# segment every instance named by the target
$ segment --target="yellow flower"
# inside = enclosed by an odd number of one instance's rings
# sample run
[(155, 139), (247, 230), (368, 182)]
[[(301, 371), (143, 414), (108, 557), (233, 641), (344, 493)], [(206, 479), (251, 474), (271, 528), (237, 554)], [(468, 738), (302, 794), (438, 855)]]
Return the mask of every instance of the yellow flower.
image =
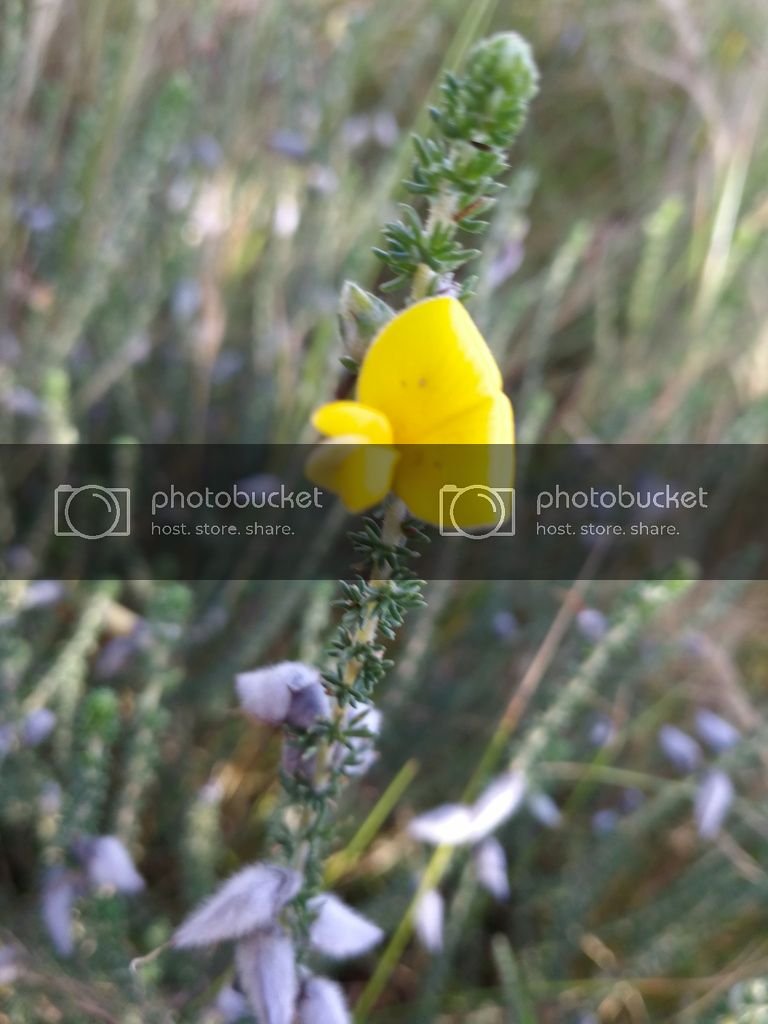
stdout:
[[(310, 458), (307, 471), (312, 481), (338, 494), (351, 512), (360, 512), (378, 503), (391, 491), (401, 498), (414, 516), (434, 525), (441, 524), (440, 491), (442, 487), (475, 488), (461, 500), (458, 525), (466, 528), (485, 526), (498, 520), (498, 503), (492, 507), (482, 490), (512, 487), (514, 431), (512, 405), (502, 390), (502, 377), (487, 344), (462, 304), (451, 296), (426, 299), (404, 310), (383, 327), (366, 352), (357, 382), (356, 400), (331, 402), (316, 411), (311, 421), (317, 430), (329, 438)], [(509, 513), (509, 499), (505, 497), (505, 511)]]

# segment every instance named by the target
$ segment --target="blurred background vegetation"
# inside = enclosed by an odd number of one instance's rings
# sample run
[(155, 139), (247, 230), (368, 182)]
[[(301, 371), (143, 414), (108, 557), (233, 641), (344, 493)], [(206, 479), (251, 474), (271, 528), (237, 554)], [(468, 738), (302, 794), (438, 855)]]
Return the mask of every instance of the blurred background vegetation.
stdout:
[[(308, 413), (333, 393), (338, 377), (337, 292), (347, 276), (374, 289), (380, 270), (370, 253), (409, 168), (409, 133), (426, 127), (425, 109), (441, 68), (454, 66), (485, 31), (513, 28), (531, 40), (543, 79), (480, 261), (472, 310), (499, 359), (525, 441), (765, 442), (768, 424), (768, 148), (765, 137), (768, 12), (760, 0), (550, 0), (546, 4), (503, 0), (3, 0), (0, 10), (0, 415), (3, 441), (309, 441)], [(401, 638), (381, 702), (386, 717), (381, 760), (341, 808), (334, 886), (390, 931), (397, 926), (426, 858), (403, 829), (413, 812), (460, 795), (502, 721), (498, 763), (535, 743), (532, 783), (557, 801), (563, 821), (549, 829), (523, 811), (503, 830), (513, 896), (501, 907), (478, 893), (459, 856), (442, 884), (449, 908), (446, 949), (435, 958), (411, 944), (388, 974), (371, 1021), (632, 1023), (766, 1020), (768, 960), (768, 827), (765, 753), (768, 589), (758, 582), (695, 583), (641, 616), (641, 586), (553, 583), (433, 583)], [(234, 715), (232, 674), (272, 658), (316, 658), (334, 615), (332, 583), (70, 583), (58, 585), (3, 583), (0, 640), (0, 1022), (223, 1021), (215, 993), (228, 978), (215, 957), (168, 954), (135, 978), (127, 962), (158, 943), (218, 878), (262, 855), (265, 824), (275, 800), (276, 745), (272, 736)], [(85, 895), (76, 903), (74, 955), (57, 957), (40, 915), (40, 887), (67, 864), (79, 836), (117, 834), (130, 850), (148, 886), (137, 896)], [(691, 733), (701, 707), (735, 724), (741, 741), (705, 762), (729, 774), (736, 793), (724, 831), (704, 841), (691, 814), (702, 771), (684, 772), (658, 749), (659, 728), (672, 723)], [(353, 1003), (376, 968), (375, 953), (340, 976)], [(29, 727), (43, 708), (57, 716), (51, 733)]]

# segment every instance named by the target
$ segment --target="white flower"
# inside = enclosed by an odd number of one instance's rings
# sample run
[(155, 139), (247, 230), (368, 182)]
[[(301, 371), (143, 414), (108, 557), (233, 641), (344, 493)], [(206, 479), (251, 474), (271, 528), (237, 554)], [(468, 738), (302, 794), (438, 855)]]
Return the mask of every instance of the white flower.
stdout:
[(256, 931), (269, 927), (286, 904), (297, 895), (301, 885), (301, 877), (297, 872), (278, 866), (260, 863), (246, 867), (228, 879), (214, 894), (189, 916), (175, 932), (170, 944), (176, 948), (188, 948), (212, 945), (225, 941), (240, 939)]
[(435, 845), (461, 845), (478, 842), (495, 831), (517, 811), (525, 795), (526, 783), (525, 776), (515, 770), (502, 774), (490, 783), (473, 805), (447, 804), (415, 817), (408, 826), (409, 834), (415, 839)]
[(298, 729), (306, 729), (318, 718), (327, 718), (330, 714), (330, 703), (317, 670), (300, 662), (285, 661), (268, 667), (236, 675), (236, 689), (242, 708), (251, 716), (272, 725), (288, 724)]
[(298, 1024), (351, 1024), (351, 1017), (348, 1011), (341, 987), (336, 983), (322, 977), (310, 977), (304, 982), (298, 1005)]
[(137, 870), (130, 854), (120, 839), (114, 836), (101, 836), (84, 842), (83, 851), (88, 881), (93, 890), (108, 890), (126, 893), (135, 893), (141, 891), (145, 886), (144, 880)]
[(562, 822), (562, 815), (560, 810), (556, 803), (548, 794), (541, 792), (529, 794), (527, 801), (527, 805), (529, 810), (539, 823), (548, 828), (558, 828)]
[(444, 899), (437, 889), (429, 889), (420, 897), (415, 909), (414, 920), (414, 929), (419, 939), (427, 951), (434, 953), (440, 952), (443, 946), (443, 937), (445, 910)]
[(22, 725), (21, 736), (23, 744), (28, 747), (35, 747), (43, 743), (50, 735), (56, 726), (57, 718), (54, 712), (47, 708), (43, 707), (30, 712), (25, 717)]
[(697, 731), (701, 739), (717, 754), (732, 748), (741, 738), (741, 734), (737, 728), (725, 719), (708, 709), (697, 709), (695, 717)]
[(467, 805), (457, 804), (446, 804), (417, 816), (408, 824), (408, 832), (414, 839), (434, 845), (462, 845), (473, 840), (473, 820), (471, 810)]
[(493, 837), (489, 837), (476, 847), (473, 852), (475, 869), (478, 881), (482, 887), (496, 899), (502, 901), (508, 899), (510, 892), (506, 853), (498, 840)]
[(62, 869), (54, 869), (48, 875), (43, 885), (41, 900), (41, 913), (45, 928), (57, 953), (63, 957), (70, 957), (74, 950), (72, 913), (76, 895), (77, 876)]
[(669, 762), (680, 772), (687, 773), (693, 772), (700, 762), (702, 753), (698, 743), (689, 735), (675, 726), (666, 724), (661, 727), (658, 734), (658, 741), (660, 749)]
[(734, 797), (734, 787), (729, 777), (724, 771), (717, 769), (707, 774), (701, 782), (695, 794), (694, 807), (694, 814), (700, 836), (705, 839), (712, 839), (719, 833), (731, 807)]
[(316, 950), (335, 959), (343, 959), (358, 956), (367, 952), (380, 942), (383, 937), (383, 931), (332, 894), (320, 894), (309, 901), (309, 908), (317, 915), (310, 927), (310, 941)]
[(266, 931), (259, 931), (237, 942), (235, 953), (236, 962), (240, 983), (260, 1024), (292, 1024), (298, 995), (298, 984), (293, 943), (286, 933), (278, 926)]
[(525, 796), (526, 788), (526, 777), (517, 771), (510, 771), (500, 776), (489, 784), (472, 807), (472, 825), (473, 837), (477, 842), (494, 832), (516, 812)]

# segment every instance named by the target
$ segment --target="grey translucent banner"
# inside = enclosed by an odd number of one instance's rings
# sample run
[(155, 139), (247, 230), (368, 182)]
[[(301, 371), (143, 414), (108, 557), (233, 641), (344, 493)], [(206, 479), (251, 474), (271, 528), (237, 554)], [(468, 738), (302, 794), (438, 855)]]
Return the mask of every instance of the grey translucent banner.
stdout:
[[(580, 445), (516, 446), (514, 478), (488, 476), (483, 467), (511, 454), (477, 446), (409, 446), (398, 453), (392, 486), (419, 500), (431, 518), (413, 568), (424, 579), (568, 579), (586, 571), (592, 577), (642, 580), (671, 574), (714, 579), (768, 579), (768, 446)], [(24, 445), (0, 447), (0, 484), (2, 488), (2, 557), (4, 574), (16, 578), (298, 579), (354, 577), (360, 569), (359, 557), (347, 535), (362, 519), (345, 511), (337, 496), (306, 478), (310, 446), (266, 445), (113, 445)], [(484, 526), (473, 525), (470, 510), (481, 502), (489, 509)]]

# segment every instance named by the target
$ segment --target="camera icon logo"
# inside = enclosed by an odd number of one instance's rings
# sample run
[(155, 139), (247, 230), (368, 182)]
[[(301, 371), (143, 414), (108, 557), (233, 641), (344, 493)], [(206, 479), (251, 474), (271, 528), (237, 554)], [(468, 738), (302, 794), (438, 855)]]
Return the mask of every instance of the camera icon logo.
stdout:
[(54, 532), (56, 536), (73, 537), (90, 540), (101, 539), (108, 536), (125, 537), (130, 535), (130, 488), (112, 488), (91, 484), (75, 487), (63, 483), (54, 490)]
[[(479, 540), (494, 536), (515, 536), (515, 489), (511, 487), (496, 488), (478, 484), (461, 487), (454, 485), (446, 485), (440, 488), (440, 510), (439, 533), (444, 536), (461, 536), (468, 539)], [(479, 527), (462, 525), (472, 521), (483, 523)]]

